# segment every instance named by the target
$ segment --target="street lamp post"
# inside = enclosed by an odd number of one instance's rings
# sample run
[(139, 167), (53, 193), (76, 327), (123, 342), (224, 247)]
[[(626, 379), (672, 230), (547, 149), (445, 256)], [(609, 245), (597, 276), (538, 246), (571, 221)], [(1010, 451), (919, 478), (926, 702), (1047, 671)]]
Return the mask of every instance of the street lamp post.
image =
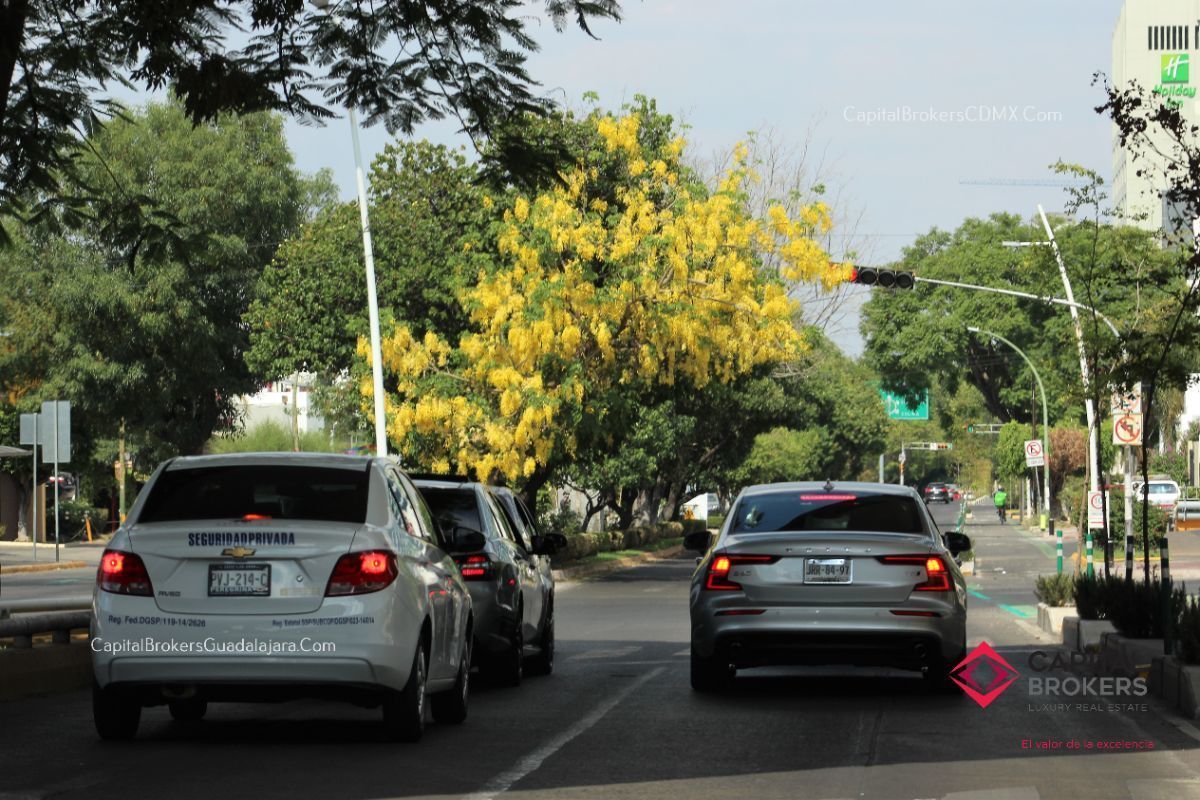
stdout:
[[(351, 104), (347, 108), (351, 129), (356, 171), (356, 179), (364, 253), (369, 319), (369, 333), (371, 353), (374, 420), (375, 424), (376, 454), (382, 456), (387, 455), (387, 444), (380, 329), (376, 280), (366, 192), (366, 185), (359, 138), (359, 129), (356, 113)], [(311, 5), (318, 10), (327, 10), (332, 0), (310, 0)]]
[(1045, 440), (1043, 444), (1043, 452), (1045, 459), (1043, 470), (1044, 479), (1043, 502), (1047, 533), (1052, 530), (1050, 477), (1049, 466), (1050, 448), (1049, 423), (1047, 397), (1043, 383), (1039, 373), (1027, 355), (1011, 341), (998, 334), (972, 326), (968, 326), (967, 331), (988, 336), (1007, 345), (1023, 358), (1031, 370), (1035, 378), (1043, 407), (1043, 429), (1045, 433)]

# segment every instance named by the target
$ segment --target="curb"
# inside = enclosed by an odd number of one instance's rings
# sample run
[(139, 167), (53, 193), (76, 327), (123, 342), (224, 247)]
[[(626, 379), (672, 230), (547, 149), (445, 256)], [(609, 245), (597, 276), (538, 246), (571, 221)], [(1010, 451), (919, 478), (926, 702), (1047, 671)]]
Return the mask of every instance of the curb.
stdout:
[(682, 555), (685, 551), (682, 545), (658, 551), (648, 552), (611, 561), (589, 565), (570, 567), (552, 570), (553, 580), (566, 582), (604, 576), (611, 573), (652, 561), (674, 558)]
[(82, 561), (66, 561), (46, 564), (32, 564), (12, 566), (7, 566), (0, 568), (0, 574), (7, 575), (26, 573), (34, 573), (60, 570), (84, 568), (90, 567), (89, 563)]

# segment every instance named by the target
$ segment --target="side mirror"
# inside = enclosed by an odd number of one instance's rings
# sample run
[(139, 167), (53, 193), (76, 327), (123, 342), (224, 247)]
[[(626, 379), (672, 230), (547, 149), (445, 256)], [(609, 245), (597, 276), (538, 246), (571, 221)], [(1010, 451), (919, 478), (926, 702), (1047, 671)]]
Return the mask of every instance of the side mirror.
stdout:
[(967, 535), (956, 532), (950, 532), (945, 535), (945, 541), (948, 549), (954, 556), (972, 549), (972, 543), (970, 539)]
[(552, 556), (568, 547), (568, 542), (566, 536), (560, 533), (549, 533), (541, 535), (534, 534), (532, 543), (533, 545), (533, 554), (538, 555)]
[(708, 551), (711, 543), (710, 533), (706, 530), (690, 532), (684, 536), (684, 549), (699, 553), (704, 553)]

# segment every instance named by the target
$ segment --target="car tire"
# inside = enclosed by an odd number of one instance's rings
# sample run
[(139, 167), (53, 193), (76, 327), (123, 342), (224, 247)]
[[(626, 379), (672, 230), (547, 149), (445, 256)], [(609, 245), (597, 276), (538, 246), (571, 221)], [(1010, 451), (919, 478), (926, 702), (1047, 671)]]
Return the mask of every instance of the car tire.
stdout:
[(207, 711), (207, 701), (201, 698), (193, 698), (186, 700), (172, 701), (168, 703), (169, 713), (174, 720), (182, 722), (193, 722), (203, 719)]
[(526, 670), (530, 675), (548, 675), (552, 673), (554, 662), (555, 640), (554, 617), (552, 608), (545, 623), (541, 638), (539, 652), (529, 660)]
[(706, 657), (698, 656), (694, 649), (691, 653), (690, 670), (690, 680), (693, 690), (707, 693), (721, 691), (730, 688), (734, 675), (733, 666), (725, 659), (718, 656)]
[(517, 618), (509, 646), (501, 653), (494, 657), (490, 676), (497, 685), (507, 687), (516, 687), (521, 684), (523, 677), (524, 644), (522, 630), (522, 618), (520, 609), (518, 609)]
[(94, 724), (98, 734), (102, 740), (125, 741), (133, 739), (140, 724), (141, 706), (136, 697), (126, 691), (114, 688), (102, 688), (94, 682), (92, 698)]
[(387, 737), (393, 741), (416, 742), (420, 740), (424, 731), (427, 670), (424, 643), (418, 643), (408, 681), (400, 692), (392, 692), (385, 698), (382, 708), (384, 726)]
[(464, 643), (455, 684), (450, 690), (433, 695), (430, 699), (431, 712), (434, 720), (439, 723), (460, 724), (466, 720), (468, 714), (471, 661), (469, 638)]

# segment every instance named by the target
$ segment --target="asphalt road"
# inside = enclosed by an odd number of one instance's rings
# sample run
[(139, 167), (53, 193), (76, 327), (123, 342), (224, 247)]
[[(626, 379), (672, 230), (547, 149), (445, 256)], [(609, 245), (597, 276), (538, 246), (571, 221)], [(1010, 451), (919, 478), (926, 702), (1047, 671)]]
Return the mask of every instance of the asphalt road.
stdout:
[[(1035, 536), (993, 524), (970, 527), (983, 570), (971, 582), (970, 644), (986, 640), (1023, 676), (986, 709), (965, 697), (932, 695), (903, 673), (805, 670), (748, 671), (727, 696), (696, 696), (688, 686), (687, 584), (692, 560), (665, 561), (616, 574), (602, 581), (561, 586), (558, 602), (559, 659), (554, 676), (528, 679), (520, 689), (474, 688), (470, 718), (463, 727), (431, 726), (421, 744), (409, 746), (380, 742), (376, 712), (322, 703), (214, 706), (202, 723), (173, 723), (164, 709), (147, 710), (137, 741), (122, 744), (100, 743), (93, 733), (87, 692), (0, 704), (0, 798), (218, 797), (485, 798), (827, 798), (1200, 798), (1200, 731), (1159, 711), (1152, 701), (1135, 697), (1136, 710), (1090, 709), (1076, 709), (1077, 697), (1029, 695), (1029, 654), (1056, 645), (1035, 627), (1032, 576), (1054, 569), (1052, 558)], [(1148, 741), (1152, 750), (1112, 751), (1106, 745)], [(952, 507), (935, 512), (947, 527), (952, 523)], [(1060, 749), (1037, 750), (1037, 741), (1060, 742)], [(1068, 703), (1066, 710), (1040, 710), (1046, 703)]]

